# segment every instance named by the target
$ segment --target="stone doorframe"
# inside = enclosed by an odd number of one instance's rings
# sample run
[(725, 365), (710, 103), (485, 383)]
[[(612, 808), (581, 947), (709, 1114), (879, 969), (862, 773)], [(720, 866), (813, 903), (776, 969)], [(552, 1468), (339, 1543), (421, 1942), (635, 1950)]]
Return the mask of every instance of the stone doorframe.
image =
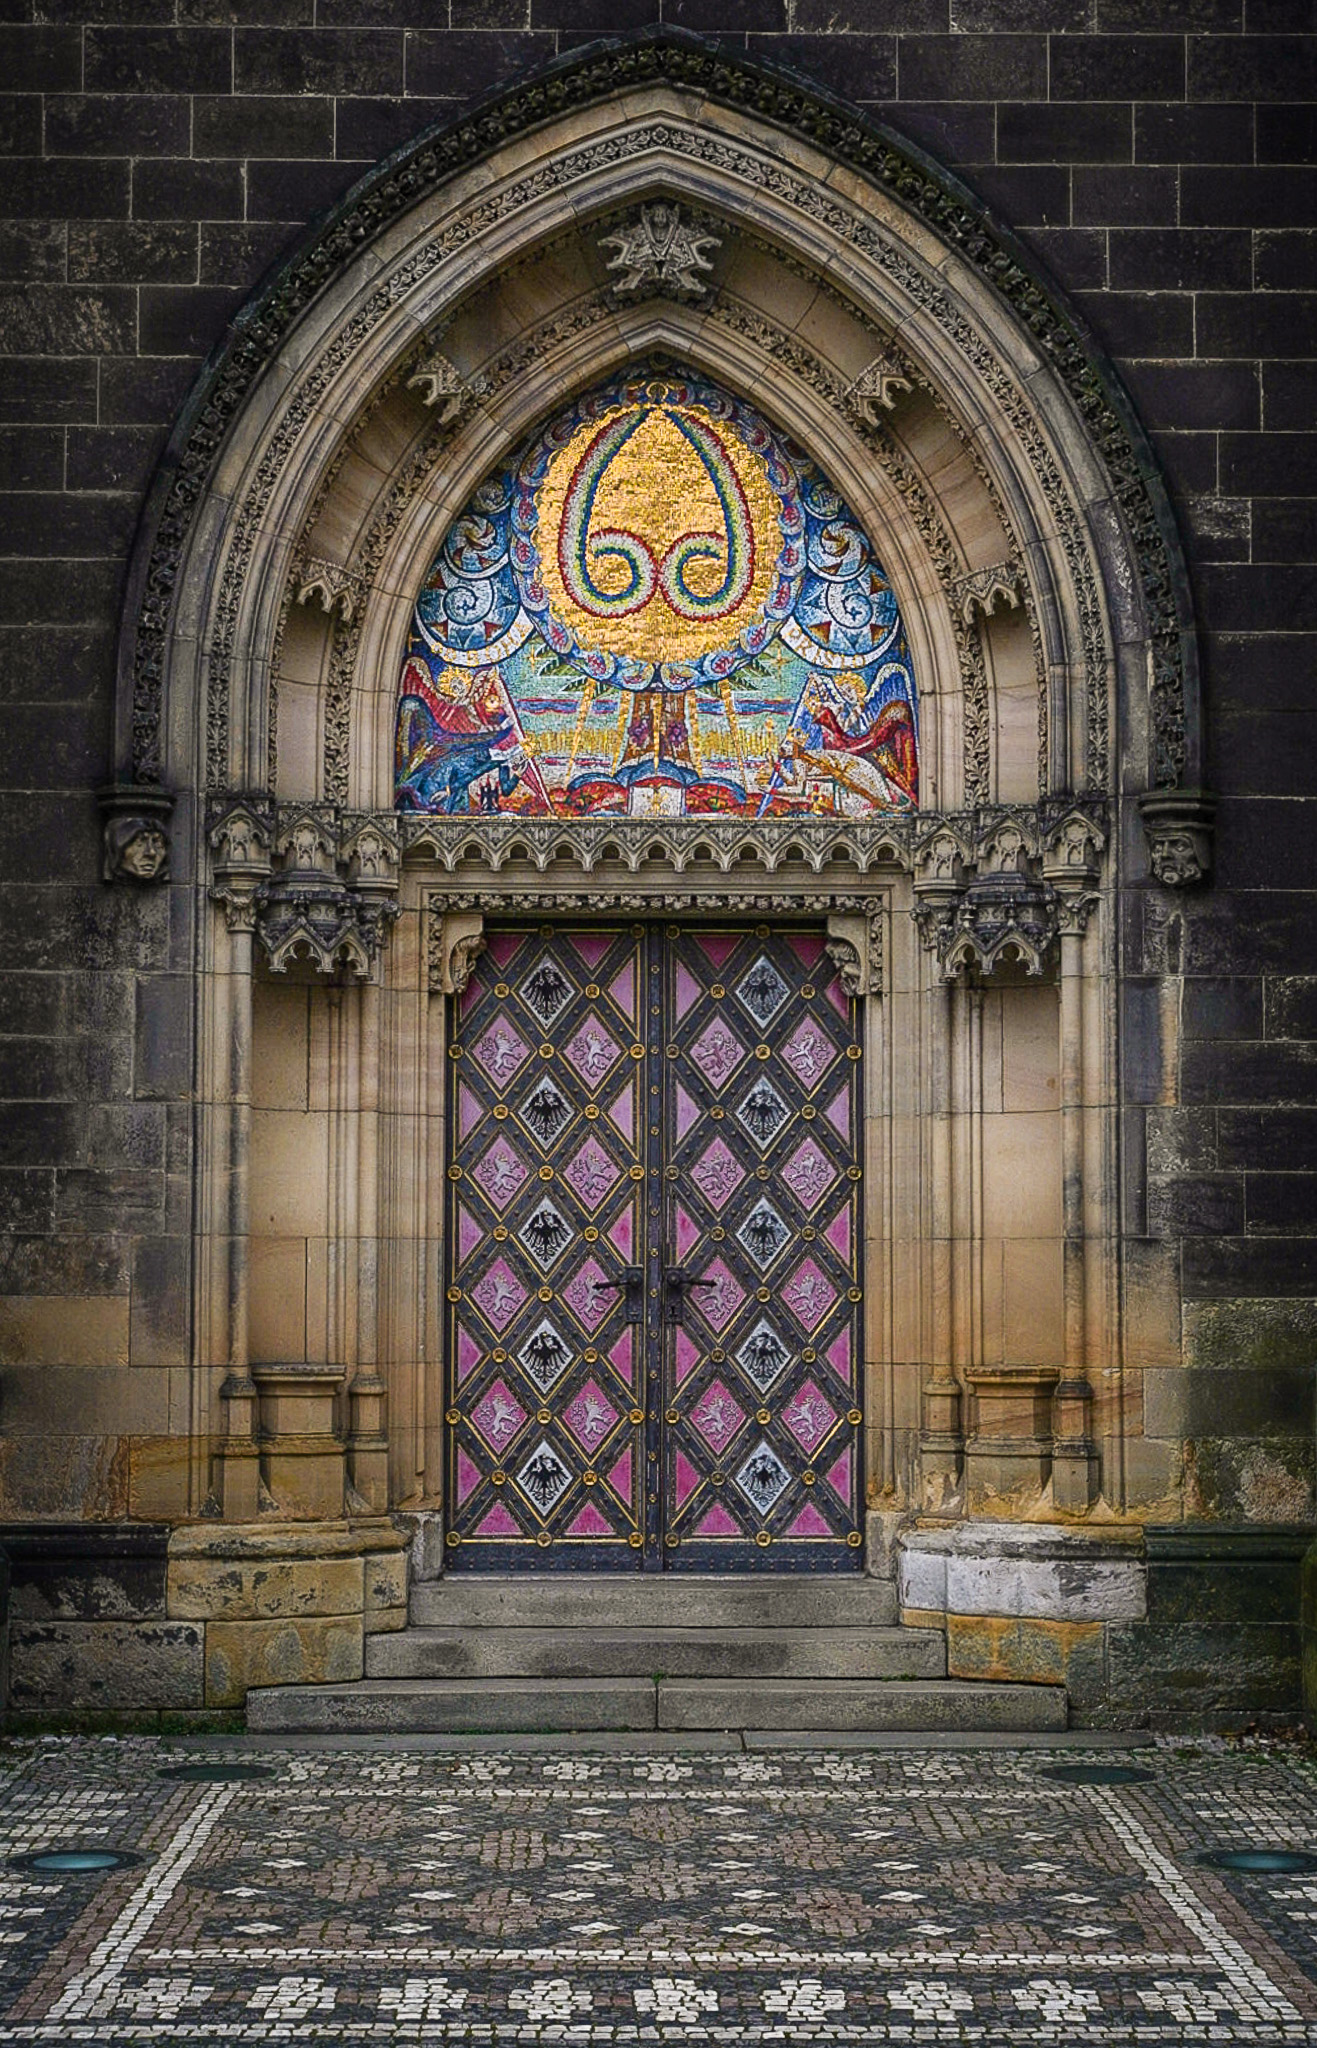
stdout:
[[(443, 1115), (434, 1018), (489, 914), (627, 909), (829, 918), (869, 1017), (875, 1499), (948, 1513), (969, 1504), (1082, 1513), (1101, 1487), (1119, 1509), (1126, 1412), (1120, 1330), (1117, 943), (1122, 888), (1202, 879), (1211, 857), (1188, 583), (1162, 484), (1128, 401), (1080, 325), (964, 190), (908, 144), (788, 81), (666, 32), (573, 57), (461, 127), (427, 136), (365, 181), (248, 310), (186, 409), (153, 490), (131, 575), (120, 654), (117, 783), (105, 792), (107, 878), (170, 884), (194, 941), (196, 1103), (191, 1513), (363, 1513), (427, 1498), (437, 1471), (425, 1274), (436, 1269), (425, 1188)], [(395, 683), (411, 605), (436, 541), (477, 482), (568, 396), (658, 352), (689, 363), (751, 401), (806, 448), (884, 547), (920, 684), (922, 812), (889, 820), (674, 829), (398, 817), (391, 809)], [(305, 980), (326, 1054), (335, 1306), (303, 1359), (255, 1355), (251, 1334), (253, 1002), (288, 980)], [(1013, 1358), (985, 1338), (984, 1087), (998, 1011), (1017, 987), (1054, 989), (1056, 1335), (1047, 1357)]]

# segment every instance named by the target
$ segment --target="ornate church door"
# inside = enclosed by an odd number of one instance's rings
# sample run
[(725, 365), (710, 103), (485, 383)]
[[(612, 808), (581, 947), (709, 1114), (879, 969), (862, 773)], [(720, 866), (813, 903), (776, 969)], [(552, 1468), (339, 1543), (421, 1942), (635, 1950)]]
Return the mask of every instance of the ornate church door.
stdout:
[(860, 1055), (853, 1004), (833, 969), (820, 930), (615, 925), (495, 928), (452, 1022), (449, 1187), (447, 1544), (453, 1569), (848, 1570), (860, 1565)]

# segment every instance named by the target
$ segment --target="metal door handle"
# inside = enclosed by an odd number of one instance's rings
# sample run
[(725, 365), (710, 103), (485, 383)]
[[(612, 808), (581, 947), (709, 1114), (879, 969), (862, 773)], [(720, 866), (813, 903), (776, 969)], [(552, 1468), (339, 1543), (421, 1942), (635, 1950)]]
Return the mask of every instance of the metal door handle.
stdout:
[(687, 1291), (693, 1289), (715, 1289), (719, 1287), (719, 1281), (712, 1279), (696, 1279), (688, 1277), (681, 1267), (672, 1267), (664, 1271), (664, 1320), (670, 1324), (682, 1324), (684, 1320), (684, 1298)]
[(622, 1269), (622, 1277), (612, 1280), (598, 1280), (591, 1284), (594, 1292), (621, 1291), (625, 1294), (625, 1315), (628, 1323), (639, 1323), (643, 1321), (643, 1294), (644, 1268), (639, 1266), (630, 1266)]

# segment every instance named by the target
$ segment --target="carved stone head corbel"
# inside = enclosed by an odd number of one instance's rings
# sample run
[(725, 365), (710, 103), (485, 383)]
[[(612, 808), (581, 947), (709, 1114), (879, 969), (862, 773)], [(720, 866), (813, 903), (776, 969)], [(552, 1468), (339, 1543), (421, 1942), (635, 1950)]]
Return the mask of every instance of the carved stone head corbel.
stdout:
[(169, 823), (175, 800), (173, 793), (157, 785), (113, 783), (98, 791), (98, 800), (102, 818), (102, 877), (106, 882), (145, 885), (169, 880)]
[(1200, 790), (1153, 791), (1141, 797), (1139, 802), (1152, 875), (1164, 887), (1184, 888), (1205, 882), (1211, 875), (1215, 800)]

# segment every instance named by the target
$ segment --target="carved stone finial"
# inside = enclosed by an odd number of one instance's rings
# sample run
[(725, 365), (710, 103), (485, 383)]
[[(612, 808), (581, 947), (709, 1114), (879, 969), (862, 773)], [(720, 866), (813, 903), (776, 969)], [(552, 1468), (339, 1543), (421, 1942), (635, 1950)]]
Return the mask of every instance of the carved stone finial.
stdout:
[(1139, 801), (1152, 874), (1164, 887), (1183, 888), (1206, 882), (1211, 873), (1215, 800), (1200, 790), (1156, 791), (1142, 796)]
[(721, 247), (721, 238), (698, 230), (682, 219), (678, 206), (667, 201), (641, 206), (637, 219), (598, 239), (600, 249), (617, 249), (605, 267), (623, 273), (613, 281), (613, 291), (620, 295), (646, 290), (703, 297), (707, 288), (697, 273), (710, 273), (714, 267), (703, 252)]
[(910, 391), (915, 387), (899, 362), (887, 355), (879, 355), (872, 360), (845, 393), (845, 403), (871, 424), (878, 424), (878, 409), (891, 412), (895, 409), (897, 391)]
[(428, 986), (432, 994), (464, 995), (477, 961), (487, 948), (483, 915), (480, 911), (448, 910), (443, 907), (444, 898), (431, 898), (428, 949)]
[(321, 557), (306, 556), (294, 565), (293, 582), (295, 601), (300, 605), (305, 605), (317, 598), (321, 608), (328, 615), (337, 610), (345, 624), (350, 624), (365, 591), (364, 581), (359, 575), (345, 567)]
[(108, 882), (143, 885), (169, 880), (169, 823), (174, 803), (173, 793), (158, 785), (111, 784), (97, 792), (102, 818), (102, 878)]
[(447, 426), (455, 419), (468, 399), (482, 395), (488, 387), (487, 379), (480, 373), (468, 380), (446, 355), (436, 350), (421, 360), (407, 380), (407, 389), (420, 389), (423, 403), (428, 409), (443, 404), (438, 416), (439, 426)]
[(964, 623), (971, 624), (976, 611), (985, 617), (992, 616), (1000, 600), (1012, 608), (1019, 608), (1023, 572), (1015, 563), (1007, 561), (972, 572), (958, 579), (953, 586), (955, 600)]

